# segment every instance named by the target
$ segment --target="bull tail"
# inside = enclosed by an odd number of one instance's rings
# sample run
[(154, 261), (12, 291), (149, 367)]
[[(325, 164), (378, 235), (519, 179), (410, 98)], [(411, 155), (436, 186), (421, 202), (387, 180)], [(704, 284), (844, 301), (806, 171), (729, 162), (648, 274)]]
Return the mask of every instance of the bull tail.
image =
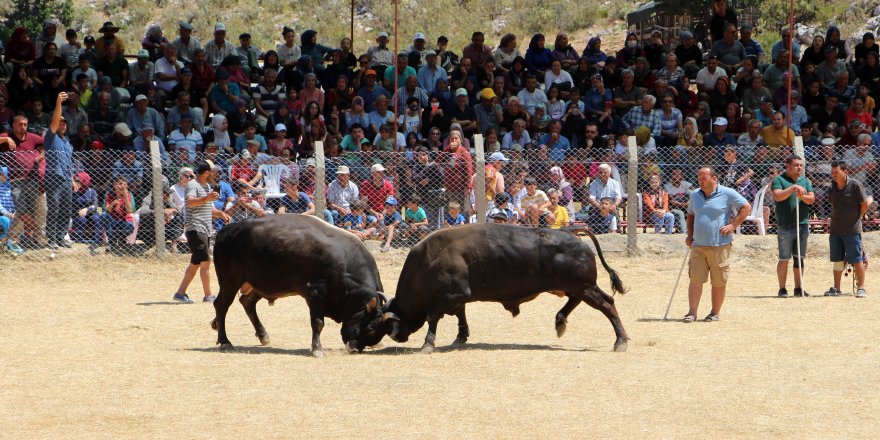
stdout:
[(608, 265), (604, 257), (599, 243), (592, 231), (588, 226), (569, 226), (561, 229), (574, 235), (579, 236), (582, 234), (589, 236), (595, 247), (600, 261), (602, 265), (608, 273), (610, 277), (612, 292), (624, 294), (626, 293), (618, 273)]

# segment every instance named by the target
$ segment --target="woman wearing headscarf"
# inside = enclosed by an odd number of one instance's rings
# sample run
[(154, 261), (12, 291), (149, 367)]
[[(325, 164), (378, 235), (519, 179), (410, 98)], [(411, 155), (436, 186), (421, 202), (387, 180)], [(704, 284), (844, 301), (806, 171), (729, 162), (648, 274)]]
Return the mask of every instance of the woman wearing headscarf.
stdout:
[(526, 68), (525, 59), (521, 56), (517, 56), (513, 61), (511, 65), (510, 70), (506, 72), (504, 76), (505, 80), (505, 86), (507, 90), (512, 96), (516, 96), (525, 86)]
[(454, 98), (453, 93), (448, 84), (448, 80), (443, 78), (438, 78), (433, 91), (429, 97), (432, 102), (435, 97), (439, 105), (439, 109), (446, 111), (453, 105)]
[(553, 55), (551, 51), (545, 47), (545, 38), (543, 34), (538, 33), (532, 37), (525, 55), (525, 63), (529, 70), (536, 74), (539, 79), (543, 78), (546, 70), (550, 68), (551, 63), (553, 59)]
[(149, 53), (149, 59), (154, 62), (164, 56), (164, 47), (171, 44), (168, 39), (164, 37), (161, 25), (157, 24), (150, 24), (141, 43), (143, 49), (147, 50)]
[(60, 48), (65, 41), (61, 34), (57, 32), (57, 30), (59, 23), (56, 19), (50, 18), (44, 20), (42, 24), (42, 30), (39, 36), (37, 37), (35, 42), (36, 52), (35, 56), (38, 58), (42, 56), (44, 47), (48, 43), (55, 43), (56, 47)]
[(582, 55), (588, 59), (590, 65), (595, 65), (599, 63), (603, 63), (607, 60), (607, 56), (601, 49), (601, 37), (592, 37), (588, 42), (587, 46), (584, 50)]
[(233, 144), (228, 129), (228, 122), (226, 116), (221, 114), (215, 114), (212, 119), (211, 123), (212, 131), (206, 134), (205, 139), (205, 144), (212, 142), (221, 150), (231, 154), (234, 152)]
[(76, 242), (87, 243), (101, 241), (100, 231), (99, 227), (100, 215), (98, 211), (98, 195), (96, 190), (91, 187), (91, 178), (89, 174), (85, 172), (79, 172), (74, 175), (73, 180), (73, 193), (72, 206), (75, 213), (72, 219), (72, 224), (71, 239)]
[(574, 189), (571, 183), (566, 180), (562, 168), (558, 166), (552, 166), (549, 171), (549, 176), (552, 188), (559, 190), (560, 196), (559, 205), (564, 207), (571, 213), (575, 212), (572, 203)]
[(314, 62), (314, 70), (320, 72), (324, 70), (324, 59), (327, 54), (333, 51), (333, 48), (328, 47), (317, 43), (317, 31), (313, 30), (306, 30), (301, 35), (301, 46), (300, 46), (302, 55), (309, 55)]
[(616, 58), (618, 67), (622, 69), (634, 67), (637, 59), (640, 57), (644, 57), (644, 52), (638, 41), (638, 38), (635, 33), (629, 33), (626, 39), (625, 46), (617, 52)]
[(848, 57), (848, 53), (845, 45), (845, 41), (841, 39), (841, 33), (839, 28), (835, 25), (830, 25), (826, 33), (825, 42), (826, 47), (830, 46), (834, 46), (838, 49), (837, 58), (845, 61)]
[(5, 49), (5, 62), (15, 66), (19, 65), (30, 66), (36, 58), (36, 48), (34, 42), (30, 40), (27, 34), (27, 30), (23, 27), (17, 27), (14, 31), (10, 39), (7, 43)]

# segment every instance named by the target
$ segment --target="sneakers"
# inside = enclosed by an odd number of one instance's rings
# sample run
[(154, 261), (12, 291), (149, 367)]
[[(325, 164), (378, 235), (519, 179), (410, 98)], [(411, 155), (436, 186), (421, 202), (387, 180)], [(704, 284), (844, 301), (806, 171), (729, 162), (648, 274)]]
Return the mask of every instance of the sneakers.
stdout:
[(866, 289), (862, 288), (858, 288), (856, 293), (855, 296), (857, 298), (866, 298), (867, 296), (867, 294)]
[(834, 287), (830, 287), (824, 294), (824, 296), (829, 297), (835, 297), (840, 295), (842, 291)]
[(705, 317), (704, 320), (706, 322), (712, 322), (719, 321), (720, 319), (719, 315), (712, 313), (711, 313)]
[(176, 301), (180, 302), (184, 304), (193, 304), (193, 301), (189, 298), (187, 294), (181, 294), (175, 293), (173, 296), (173, 300)]
[(22, 255), (24, 252), (22, 248), (18, 245), (14, 243), (11, 241), (7, 241), (6, 244), (6, 250), (16, 256)]
[(47, 248), (51, 250), (58, 250), (60, 246), (53, 241), (49, 241), (47, 244)]
[(203, 298), (203, 303), (213, 303), (216, 299), (216, 295), (211, 295)]
[(795, 297), (809, 297), (810, 295), (809, 293), (804, 290), (800, 287), (795, 287), (793, 292)]
[(787, 298), (789, 295), (787, 289), (783, 287), (778, 290), (778, 297), (781, 298)]

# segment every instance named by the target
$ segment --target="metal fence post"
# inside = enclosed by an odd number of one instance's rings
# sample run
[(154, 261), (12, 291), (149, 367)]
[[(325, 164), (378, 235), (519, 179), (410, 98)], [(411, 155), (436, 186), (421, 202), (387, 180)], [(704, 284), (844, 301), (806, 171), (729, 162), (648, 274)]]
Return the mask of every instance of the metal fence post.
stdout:
[(150, 151), (152, 174), (152, 197), (154, 224), (155, 244), (155, 253), (157, 258), (162, 258), (166, 255), (165, 240), (164, 195), (162, 177), (163, 175), (160, 146), (157, 140), (150, 141)]
[(314, 156), (316, 164), (315, 177), (314, 203), (316, 208), (314, 215), (320, 219), (324, 219), (324, 212), (326, 208), (326, 190), (325, 167), (325, 161), (323, 141), (317, 141), (315, 144), (315, 151)]
[(641, 252), (638, 246), (637, 230), (638, 214), (638, 184), (638, 147), (635, 136), (628, 136), (628, 166), (626, 187), (627, 199), (627, 256), (640, 256)]
[(484, 139), (482, 134), (474, 134), (474, 141), (476, 152), (476, 160), (474, 186), (473, 194), (475, 199), (476, 217), (477, 223), (484, 223), (488, 209), (486, 197), (485, 151), (484, 148)]

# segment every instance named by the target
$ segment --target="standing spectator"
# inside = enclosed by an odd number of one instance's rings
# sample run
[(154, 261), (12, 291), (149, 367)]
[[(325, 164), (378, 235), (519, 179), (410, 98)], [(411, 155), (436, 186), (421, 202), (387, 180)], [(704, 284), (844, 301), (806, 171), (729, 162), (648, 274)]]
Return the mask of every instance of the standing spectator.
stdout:
[(689, 78), (695, 78), (699, 70), (702, 68), (703, 60), (702, 52), (697, 44), (693, 35), (690, 31), (681, 31), (680, 38), (681, 43), (675, 48), (675, 54), (681, 67)]
[(473, 174), (473, 160), (467, 147), (463, 143), (461, 131), (453, 130), (448, 137), (448, 145), (441, 162), (444, 166), (444, 181), (448, 200), (454, 200), (462, 203), (468, 199), (466, 197), (470, 190), (470, 178)]
[(738, 18), (734, 9), (728, 6), (726, 0), (714, 0), (713, 5), (713, 12), (710, 18), (709, 24), (710, 36), (713, 43), (722, 40), (724, 37), (725, 28), (729, 25), (733, 25), (735, 30), (738, 24)]
[(488, 60), (492, 59), (491, 47), (484, 45), (485, 37), (482, 32), (477, 31), (472, 34), (471, 40), (471, 44), (463, 48), (462, 57), (468, 58), (477, 66), (483, 66)]
[(198, 271), (200, 277), (204, 294), (203, 302), (212, 303), (217, 297), (211, 294), (210, 277), (209, 237), (212, 229), (212, 217), (221, 217), (227, 224), (230, 220), (228, 215), (216, 209), (212, 202), (219, 198), (219, 194), (211, 188), (209, 183), (212, 173), (211, 165), (206, 162), (200, 162), (196, 168), (196, 179), (191, 179), (187, 185), (185, 203), (187, 210), (185, 230), (186, 239), (192, 253), (190, 263), (187, 267), (180, 285), (173, 296), (173, 300), (189, 304), (194, 303), (185, 292)]
[(370, 57), (371, 67), (374, 69), (381, 68), (384, 74), (385, 68), (393, 65), (395, 57), (394, 53), (387, 47), (389, 39), (388, 33), (383, 31), (379, 33), (376, 39), (377, 45), (369, 48), (366, 53)]
[[(809, 227), (808, 223), (811, 206), (815, 200), (812, 184), (808, 178), (802, 175), (804, 167), (804, 162), (802, 158), (796, 155), (791, 155), (786, 160), (786, 172), (775, 177), (772, 182), (771, 187), (776, 206), (778, 254), (777, 273), (779, 284), (778, 297), (788, 297), (788, 292), (786, 288), (788, 261), (794, 254), (794, 297), (810, 296), (801, 286), (801, 277), (803, 270), (803, 258), (806, 254), (806, 250), (809, 233)], [(799, 217), (796, 217), (795, 203), (799, 204)], [(798, 235), (800, 247), (798, 249)]]
[(711, 277), (712, 310), (704, 320), (710, 322), (719, 320), (721, 306), (724, 301), (729, 271), (729, 261), (734, 231), (749, 214), (751, 208), (750, 203), (732, 189), (719, 185), (715, 170), (710, 166), (705, 166), (699, 169), (698, 178), (700, 188), (692, 193), (688, 207), (688, 233), (685, 244), (691, 248), (689, 268), (690, 283), (689, 288), (689, 310), (684, 318), (684, 322), (695, 322), (704, 283)]
[(868, 208), (868, 196), (861, 182), (848, 176), (848, 164), (843, 161), (832, 161), (832, 183), (829, 192), (829, 197), (832, 208), (829, 227), (830, 259), (833, 264), (833, 274), (834, 286), (825, 292), (825, 296), (840, 296), (840, 282), (846, 263), (851, 264), (854, 270), (858, 289), (855, 296), (859, 298), (865, 298), (867, 293), (864, 287), (866, 263), (864, 259), (861, 236), (862, 230), (861, 220)]
[(21, 246), (13, 242), (13, 235), (10, 231), (15, 231), (23, 227), (31, 230), (36, 229), (35, 216), (40, 183), (39, 172), (43, 159), (42, 155), (37, 151), (37, 146), (44, 143), (43, 138), (27, 131), (28, 119), (24, 116), (19, 115), (14, 118), (12, 132), (0, 136), (0, 153), (13, 152), (13, 159), (9, 162), (8, 179), (11, 186), (14, 199), (15, 213), (7, 233), (6, 242), (6, 249), (16, 254), (22, 254)]
[(98, 58), (104, 58), (109, 56), (110, 50), (111, 47), (115, 49), (115, 52), (121, 56), (125, 54), (125, 45), (121, 38), (116, 37), (116, 33), (120, 31), (120, 28), (114, 25), (112, 21), (108, 21), (103, 23), (102, 27), (97, 30), (104, 35), (95, 41), (95, 48), (97, 52)]
[(73, 148), (66, 133), (67, 129), (67, 122), (62, 116), (62, 109), (63, 103), (68, 97), (64, 91), (58, 94), (49, 128), (44, 139), (46, 159), (46, 176), (45, 183), (47, 195), (47, 210), (49, 214), (47, 228), (48, 247), (53, 250), (63, 247), (71, 247), (64, 238), (67, 231), (72, 211), (72, 185), (71, 180), (73, 176), (72, 165)]

